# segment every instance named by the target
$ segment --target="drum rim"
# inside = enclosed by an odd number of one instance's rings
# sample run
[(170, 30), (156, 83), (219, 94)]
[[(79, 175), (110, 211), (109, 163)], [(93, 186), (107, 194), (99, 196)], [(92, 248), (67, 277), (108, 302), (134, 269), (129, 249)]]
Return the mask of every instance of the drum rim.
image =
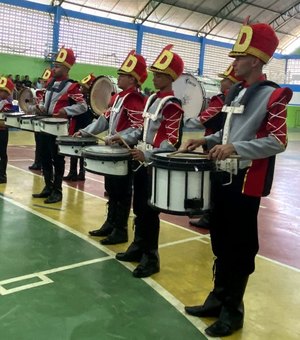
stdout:
[[(191, 171), (195, 172), (195, 165), (199, 171), (215, 171), (215, 164), (213, 160), (209, 160), (206, 158), (201, 159), (197, 158), (193, 159), (189, 158), (190, 159), (180, 158), (170, 158), (167, 157), (163, 158), (158, 156), (161, 154), (167, 154), (171, 152), (160, 151), (155, 153), (150, 157), (151, 162), (151, 167), (155, 167), (157, 168), (170, 170), (187, 171)], [(187, 152), (186, 155), (195, 154), (201, 154), (203, 153)]]
[(98, 143), (98, 139), (94, 137), (81, 137), (63, 136), (58, 136), (56, 140), (56, 144), (61, 145), (71, 145), (69, 146), (75, 145), (79, 145), (83, 146), (88, 145), (97, 145)]
[[(44, 123), (52, 125), (58, 124), (63, 125), (68, 123), (68, 119), (62, 118), (58, 118), (50, 117), (48, 118), (43, 118), (40, 120)], [(49, 120), (49, 119), (53, 119), (54, 120)]]
[(109, 161), (113, 162), (117, 161), (130, 160), (130, 153), (126, 154), (113, 154), (113, 156), (110, 154), (99, 154), (87, 152), (86, 150), (82, 150), (82, 157), (84, 157), (86, 159), (102, 161)]

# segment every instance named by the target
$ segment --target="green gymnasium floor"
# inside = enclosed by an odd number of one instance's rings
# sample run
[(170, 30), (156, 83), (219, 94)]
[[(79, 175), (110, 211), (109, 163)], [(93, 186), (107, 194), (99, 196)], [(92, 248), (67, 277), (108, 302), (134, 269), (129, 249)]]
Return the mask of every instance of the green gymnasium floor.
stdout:
[[(61, 340), (116, 339), (139, 340), (205, 339), (204, 329), (215, 320), (190, 317), (184, 313), (184, 305), (197, 304), (203, 301), (212, 286), (211, 264), (213, 260), (207, 232), (188, 228), (187, 219), (172, 219), (167, 215), (162, 215), (160, 242), (161, 272), (145, 280), (132, 278), (131, 271), (136, 264), (123, 264), (114, 259), (115, 252), (126, 249), (127, 244), (105, 247), (99, 244), (99, 239), (87, 236), (89, 230), (99, 226), (105, 219), (106, 201), (103, 197), (103, 179), (99, 176), (87, 174), (87, 179), (84, 184), (64, 184), (64, 201), (49, 206), (44, 204), (42, 199), (33, 199), (31, 194), (40, 190), (44, 186), (40, 173), (27, 170), (33, 159), (32, 134), (22, 131), (10, 132), (8, 183), (0, 185), (0, 300), (0, 340)], [(257, 259), (257, 271), (251, 276), (245, 297), (246, 313), (244, 329), (226, 339), (259, 340), (295, 340), (300, 338), (300, 303), (299, 286), (300, 282), (299, 243), (299, 196), (295, 183), (290, 190), (293, 198), (281, 197), (278, 206), (276, 192), (282, 189), (281, 178), (277, 175), (278, 188), (270, 199), (263, 202), (261, 218), (262, 231), (261, 254)], [(294, 224), (285, 228), (285, 234), (280, 234), (276, 222), (283, 215), (279, 208), (285, 206), (285, 220), (290, 219)], [(279, 162), (279, 169), (289, 170), (291, 166), (286, 164), (288, 158), (299, 161), (292, 148)], [(286, 235), (290, 233), (289, 243), (282, 243)], [(291, 256), (285, 258), (282, 244)], [(272, 220), (267, 224), (263, 223), (269, 215)], [(268, 231), (268, 224), (272, 224), (272, 234)], [(297, 184), (297, 172), (293, 179)], [(288, 212), (288, 204), (294, 209)], [(133, 230), (129, 227), (131, 240)]]

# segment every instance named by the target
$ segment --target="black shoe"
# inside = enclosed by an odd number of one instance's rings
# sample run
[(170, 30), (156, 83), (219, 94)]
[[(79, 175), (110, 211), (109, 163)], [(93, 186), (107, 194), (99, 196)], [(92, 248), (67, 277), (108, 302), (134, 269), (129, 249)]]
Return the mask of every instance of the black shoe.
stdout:
[(40, 193), (36, 194), (32, 194), (33, 197), (36, 198), (46, 198), (50, 196), (52, 191), (53, 190), (47, 187), (44, 187), (44, 188)]
[(235, 332), (243, 327), (243, 314), (237, 314), (236, 311), (232, 312), (228, 309), (225, 307), (223, 307), (219, 318), (217, 321), (207, 328), (205, 329), (205, 333), (210, 336), (213, 337), (221, 337), (228, 336)]
[(89, 234), (92, 236), (102, 237), (110, 235), (112, 233), (113, 229), (114, 228), (112, 224), (111, 224), (107, 221), (105, 221), (101, 228), (100, 228), (96, 230), (89, 231)]
[(143, 256), (139, 265), (135, 268), (133, 272), (133, 276), (137, 278), (142, 278), (151, 276), (151, 275), (159, 272), (160, 268), (158, 254), (152, 258), (147, 254), (143, 254)]
[(124, 243), (128, 242), (128, 236), (127, 229), (120, 229), (114, 228), (111, 234), (106, 238), (100, 241), (101, 244), (104, 245), (111, 245), (115, 244)]
[(160, 270), (159, 264), (153, 264), (145, 266), (144, 266), (140, 264), (134, 269), (133, 274), (133, 276), (137, 278), (141, 278), (148, 277), (154, 274), (159, 272)]
[(62, 192), (58, 190), (53, 190), (50, 195), (44, 202), (44, 203), (49, 204), (58, 202), (62, 201)]
[(126, 251), (127, 252), (121, 252), (116, 254), (116, 259), (120, 261), (131, 262), (140, 262), (140, 261), (142, 257), (143, 253), (139, 246), (137, 244), (133, 243), (132, 243)]
[(32, 165), (28, 167), (30, 171), (31, 170), (42, 170), (42, 168), (41, 164), (35, 163), (32, 164)]
[(210, 229), (210, 227), (209, 214), (205, 214), (198, 220), (194, 221), (190, 221), (189, 224), (195, 227), (206, 229)]
[(185, 311), (190, 315), (200, 317), (219, 317), (222, 307), (222, 302), (217, 298), (213, 292), (211, 292), (205, 301), (206, 302), (202, 305), (194, 306), (187, 306), (185, 307)]
[(68, 175), (63, 177), (63, 180), (70, 181), (77, 181), (78, 179), (78, 177), (76, 173), (69, 173)]
[(7, 177), (5, 176), (1, 176), (0, 179), (0, 184), (7, 183)]

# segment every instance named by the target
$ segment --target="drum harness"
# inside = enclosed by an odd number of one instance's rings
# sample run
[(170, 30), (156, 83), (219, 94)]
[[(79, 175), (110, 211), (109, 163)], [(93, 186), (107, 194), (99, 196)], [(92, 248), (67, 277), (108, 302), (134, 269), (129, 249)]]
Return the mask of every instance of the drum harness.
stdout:
[[(168, 100), (176, 99), (176, 97), (172, 96), (167, 96), (161, 99), (157, 106), (154, 113), (152, 113), (148, 112), (148, 110), (155, 102), (157, 98), (156, 92), (148, 98), (143, 114), (143, 118), (145, 119), (144, 123), (143, 132), (143, 138), (140, 142), (139, 140), (137, 147), (136, 145), (136, 148), (144, 152), (145, 151), (153, 150), (153, 145), (146, 143), (149, 125), (151, 119), (154, 123), (158, 118), (158, 116), (162, 108)], [(152, 162), (148, 163), (149, 162), (143, 162), (134, 170), (133, 171), (135, 172), (139, 170), (141, 166), (145, 166), (146, 167), (152, 164)]]
[[(247, 105), (249, 101), (258, 90), (260, 86), (270, 86), (275, 88), (279, 88), (279, 85), (271, 81), (267, 81), (257, 82), (247, 88), (243, 87), (241, 82), (233, 85), (225, 99), (225, 103), (221, 111), (226, 113), (225, 119), (224, 126), (222, 130), (222, 145), (227, 144), (229, 136), (231, 119), (233, 114), (243, 114), (244, 110)], [(224, 186), (232, 184), (232, 178), (233, 174), (237, 175), (239, 168), (239, 161), (240, 157), (238, 155), (234, 155), (229, 158), (216, 162), (217, 170), (228, 172), (230, 176), (229, 182), (223, 184)]]

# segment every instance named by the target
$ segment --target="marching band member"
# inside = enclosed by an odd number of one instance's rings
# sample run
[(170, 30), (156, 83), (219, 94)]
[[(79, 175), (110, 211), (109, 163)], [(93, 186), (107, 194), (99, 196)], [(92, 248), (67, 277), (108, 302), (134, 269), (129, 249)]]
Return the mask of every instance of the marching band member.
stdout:
[[(212, 173), (212, 208), (210, 229), (212, 249), (216, 258), (214, 266), (214, 288), (202, 306), (185, 307), (186, 312), (192, 315), (202, 317), (217, 317), (217, 321), (207, 328), (206, 332), (209, 336), (218, 337), (226, 336), (243, 327), (244, 315), (243, 298), (249, 275), (255, 271), (255, 257), (259, 248), (257, 224), (257, 218), (261, 197), (269, 194), (271, 188), (276, 154), (284, 151), (287, 144), (286, 106), (292, 96), (292, 91), (288, 88), (280, 88), (277, 84), (266, 81), (262, 71), (263, 67), (269, 60), (275, 51), (279, 41), (272, 27), (266, 24), (259, 23), (250, 25), (246, 24), (242, 26), (238, 38), (229, 55), (234, 58), (233, 67), (236, 75), (245, 81), (232, 86), (226, 98), (223, 110), (226, 114), (226, 120), (222, 130), (213, 135), (198, 140), (190, 139), (183, 147), (193, 150), (201, 145), (207, 145), (209, 152), (209, 157), (220, 162), (220, 167), (223, 171)], [(238, 165), (235, 160), (229, 158), (233, 153), (241, 157)], [(231, 175), (226, 171), (229, 164), (233, 165)]]
[[(179, 55), (171, 51), (172, 45), (168, 45), (162, 51), (149, 69), (153, 72), (154, 76), (153, 80), (155, 88), (159, 90), (148, 98), (144, 111), (144, 120), (143, 133), (140, 134), (140, 142), (137, 147), (131, 151), (134, 160), (141, 162), (148, 163), (152, 154), (158, 151), (173, 151), (180, 146), (181, 138), (181, 130), (183, 118), (183, 112), (180, 101), (174, 97), (174, 93), (172, 89), (172, 82), (176, 80), (183, 72), (184, 65), (183, 61)], [(133, 208), (135, 216), (135, 229), (134, 240), (126, 251), (116, 255), (116, 258), (121, 261), (135, 261), (140, 262), (133, 272), (133, 276), (138, 278), (147, 277), (160, 271), (160, 264), (158, 250), (159, 231), (160, 225), (159, 216), (159, 212), (148, 205), (149, 191), (151, 177), (148, 173), (148, 168), (142, 165), (138, 171), (134, 173), (134, 189)], [(136, 144), (138, 140), (130, 140), (123, 136), (127, 143)], [(116, 135), (115, 141), (121, 142)]]
[[(71, 181), (84, 181), (85, 179), (84, 159), (72, 156), (70, 158), (70, 167), (69, 172), (67, 176), (63, 177), (64, 180)], [(80, 115), (72, 117), (70, 122), (69, 133), (71, 135), (89, 125), (93, 120), (94, 116), (89, 107), (86, 112)], [(93, 74), (90, 74), (85, 77), (79, 82), (81, 86), (81, 91), (87, 101), (87, 96), (90, 87), (96, 78)], [(77, 165), (79, 159), (79, 173), (77, 173)]]
[[(41, 170), (42, 166), (41, 161), (42, 163), (42, 153), (40, 139), (41, 133), (37, 132), (34, 132), (35, 142), (36, 146), (35, 151), (35, 158), (34, 162), (30, 167), (29, 165), (29, 170)], [(42, 80), (41, 84), (42, 88), (40, 90), (36, 91), (36, 105), (38, 106), (43, 100), (44, 96), (44, 92), (46, 91), (47, 83), (50, 81), (52, 73), (51, 69), (47, 68), (48, 69), (45, 69), (43, 74), (41, 78)], [(31, 111), (36, 113), (36, 111), (39, 111), (37, 106), (36, 109), (30, 105)]]
[(7, 176), (6, 172), (8, 160), (7, 154), (8, 136), (8, 129), (5, 125), (5, 118), (2, 113), (9, 112), (13, 111), (12, 103), (8, 99), (12, 94), (14, 90), (14, 82), (10, 79), (5, 77), (1, 77), (0, 80), (0, 183), (7, 183)]
[[(48, 85), (45, 93), (44, 102), (39, 105), (40, 114), (58, 118), (59, 117), (65, 118), (70, 117), (84, 113), (87, 109), (87, 105), (80, 90), (79, 84), (69, 79), (69, 71), (75, 62), (74, 52), (70, 49), (63, 48), (59, 51), (53, 66), (52, 71), (53, 78)], [(56, 144), (56, 136), (44, 133), (41, 136), (42, 162), (42, 166), (45, 185), (44, 189), (39, 194), (32, 194), (36, 198), (46, 198), (45, 203), (55, 203), (62, 200), (62, 182), (65, 164), (64, 157), (58, 154), (58, 147)]]
[[(223, 125), (224, 121), (224, 113), (222, 112), (222, 108), (224, 104), (225, 97), (228, 93), (232, 85), (238, 82), (242, 81), (242, 79), (236, 76), (233, 69), (232, 64), (222, 73), (218, 74), (218, 77), (222, 78), (220, 85), (221, 93), (215, 96), (210, 99), (208, 107), (203, 111), (199, 113), (198, 117), (194, 118), (190, 118), (185, 124), (185, 127), (191, 128), (195, 128), (204, 126), (205, 130), (204, 133), (204, 137), (215, 133), (221, 129)], [(190, 225), (206, 229), (209, 229), (209, 225), (210, 221), (209, 212), (205, 212), (202, 217), (198, 220), (194, 221), (190, 221)]]
[[(118, 71), (118, 87), (123, 90), (114, 96), (112, 107), (94, 122), (85, 128), (78, 131), (75, 135), (89, 136), (89, 133), (98, 134), (104, 131), (108, 130), (107, 145), (110, 141), (113, 136), (120, 133), (124, 137), (132, 138), (136, 135), (143, 124), (143, 119), (142, 114), (144, 106), (144, 98), (138, 88), (147, 78), (146, 64), (144, 58), (133, 50), (128, 55)], [(127, 224), (131, 206), (132, 188), (132, 178), (130, 172), (125, 176), (105, 176), (105, 188), (109, 196), (107, 218), (104, 224), (99, 229), (88, 232), (92, 236), (108, 236), (99, 243), (106, 245), (111, 244), (123, 243), (128, 241)]]

